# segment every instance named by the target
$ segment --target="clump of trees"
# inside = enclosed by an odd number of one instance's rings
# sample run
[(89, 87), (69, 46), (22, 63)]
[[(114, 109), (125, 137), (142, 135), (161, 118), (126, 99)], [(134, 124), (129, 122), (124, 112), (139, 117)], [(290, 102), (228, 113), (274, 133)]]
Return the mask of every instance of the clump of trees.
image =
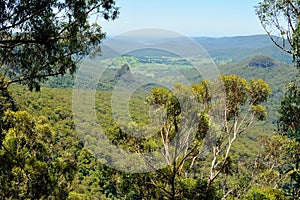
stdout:
[[(147, 103), (153, 106), (154, 120), (155, 127), (150, 130), (157, 132), (153, 137), (144, 139), (137, 140), (126, 135), (132, 131), (144, 131), (136, 126), (125, 129), (121, 127), (110, 131), (109, 135), (112, 141), (117, 141), (123, 148), (132, 145), (131, 151), (138, 152), (150, 152), (162, 146), (161, 153), (166, 160), (167, 166), (162, 169), (156, 169), (151, 173), (134, 176), (134, 177), (148, 180), (145, 182), (140, 182), (140, 186), (146, 190), (143, 194), (145, 198), (158, 198), (165, 197), (169, 199), (188, 199), (192, 198), (207, 199), (218, 199), (230, 195), (236, 189), (231, 187), (228, 181), (223, 181), (223, 176), (229, 176), (234, 173), (233, 163), (231, 149), (237, 139), (252, 125), (255, 120), (264, 120), (267, 115), (266, 110), (263, 103), (266, 102), (271, 92), (269, 85), (260, 79), (253, 79), (248, 82), (244, 79), (235, 75), (223, 75), (215, 82), (206, 80), (188, 87), (178, 83), (174, 86), (174, 90), (170, 91), (164, 88), (154, 88), (147, 98)], [(193, 106), (193, 101), (198, 101), (200, 106)], [(151, 190), (156, 191), (155, 196), (152, 196)], [(204, 154), (210, 159), (203, 159)], [(137, 190), (136, 195), (142, 195)], [(196, 121), (191, 122), (190, 118)], [(215, 118), (218, 118), (217, 123)]]
[[(94, 56), (100, 52), (99, 45), (106, 35), (99, 24), (101, 18), (112, 21), (118, 17), (119, 9), (115, 4), (114, 0), (87, 1), (83, 0), (24, 1), (0, 1), (0, 134), (0, 199), (44, 199), (48, 198), (65, 199), (69, 196), (76, 199), (74, 182), (83, 165), (80, 160), (85, 159), (80, 152), (84, 150), (81, 142), (72, 129), (71, 117), (68, 112), (60, 111), (58, 117), (50, 110), (45, 109), (43, 115), (33, 116), (30, 109), (22, 110), (12, 97), (7, 89), (11, 84), (16, 83), (27, 85), (30, 90), (40, 90), (40, 83), (49, 77), (75, 73), (76, 65), (86, 55)], [(37, 109), (41, 108), (40, 103), (28, 100), (27, 106), (32, 105)], [(84, 178), (80, 177), (81, 182), (89, 176), (85, 174)], [(92, 193), (87, 190), (85, 198)], [(100, 197), (97, 192), (93, 190), (93, 194)], [(91, 159), (84, 162), (93, 162)], [(72, 196), (69, 191), (74, 191)]]
[[(104, 117), (108, 125), (104, 128), (108, 137), (117, 145), (123, 148), (137, 153), (154, 151), (162, 147), (167, 166), (149, 173), (139, 174), (131, 174), (108, 168), (97, 160), (91, 151), (81, 143), (73, 128), (68, 96), (71, 90), (61, 90), (48, 89), (40, 94), (23, 92), (22, 88), (16, 89), (14, 97), (18, 97), (14, 103), (20, 103), (20, 108), (28, 111), (16, 111), (6, 110), (1, 121), (2, 129), (0, 159), (7, 165), (1, 165), (2, 172), (0, 188), (4, 198), (8, 197), (21, 198), (41, 198), (80, 199), (98, 197), (110, 199), (157, 199), (161, 198), (176, 199), (219, 199), (235, 190), (229, 181), (232, 174), (236, 173), (233, 166), (237, 163), (232, 158), (231, 147), (239, 136), (257, 119), (262, 120), (266, 115), (262, 103), (267, 100), (271, 90), (265, 82), (255, 79), (249, 82), (235, 75), (223, 75), (217, 82), (203, 81), (190, 87), (177, 83), (172, 91), (162, 88), (154, 88), (148, 96), (147, 101), (153, 107), (154, 116), (163, 116), (163, 118), (153, 118), (160, 126), (146, 128), (137, 122), (120, 125), (115, 124), (109, 105), (109, 91), (103, 91), (97, 104), (101, 105), (100, 115)], [(128, 136), (129, 132), (157, 131), (152, 137), (138, 139)], [(221, 127), (216, 124), (211, 116), (216, 111), (221, 113), (222, 122)], [(228, 97), (222, 96), (215, 97), (215, 91), (224, 81), (224, 91)], [(198, 122), (196, 126), (185, 126), (184, 119), (191, 116)], [(192, 107), (189, 102), (199, 101), (201, 107)], [(223, 102), (223, 109), (216, 109), (217, 105)], [(43, 184), (43, 189), (35, 190), (38, 184)], [(207, 141), (214, 143), (207, 146)], [(91, 137), (86, 141), (97, 139)], [(83, 119), (87, 124), (89, 119)], [(224, 181), (223, 176), (229, 177)], [(35, 117), (28, 113), (35, 113)], [(166, 111), (166, 115), (159, 114)], [(178, 103), (187, 102), (183, 105)]]
[(255, 67), (270, 68), (278, 66), (278, 65), (277, 61), (267, 56), (260, 55), (256, 55), (258, 56), (255, 56), (249, 60), (248, 65), (250, 67)]

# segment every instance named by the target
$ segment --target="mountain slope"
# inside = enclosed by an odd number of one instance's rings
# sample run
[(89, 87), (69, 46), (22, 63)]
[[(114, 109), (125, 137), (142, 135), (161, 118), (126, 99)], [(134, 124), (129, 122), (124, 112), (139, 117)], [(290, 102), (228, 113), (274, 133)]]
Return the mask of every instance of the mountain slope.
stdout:
[(239, 62), (244, 61), (256, 55), (264, 55), (278, 60), (284, 63), (292, 64), (292, 57), (288, 54), (284, 52), (274, 45), (267, 35), (252, 35), (250, 36), (223, 37), (221, 38), (204, 38), (198, 37), (192, 38), (196, 41), (206, 49), (212, 58), (214, 58), (216, 61), (229, 60), (233, 62)]

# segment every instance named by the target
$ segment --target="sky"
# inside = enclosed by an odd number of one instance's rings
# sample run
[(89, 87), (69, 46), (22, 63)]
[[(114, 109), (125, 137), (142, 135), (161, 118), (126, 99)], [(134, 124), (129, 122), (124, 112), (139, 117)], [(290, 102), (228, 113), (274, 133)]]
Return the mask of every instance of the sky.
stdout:
[(120, 7), (120, 13), (119, 18), (114, 21), (107, 22), (102, 20), (101, 25), (108, 36), (115, 36), (122, 33), (143, 28), (157, 28), (171, 30), (187, 36), (200, 37), (214, 37), (235, 36), (261, 34), (265, 33), (256, 15), (254, 6), (258, 4), (259, 0), (116, 0), (116, 5)]

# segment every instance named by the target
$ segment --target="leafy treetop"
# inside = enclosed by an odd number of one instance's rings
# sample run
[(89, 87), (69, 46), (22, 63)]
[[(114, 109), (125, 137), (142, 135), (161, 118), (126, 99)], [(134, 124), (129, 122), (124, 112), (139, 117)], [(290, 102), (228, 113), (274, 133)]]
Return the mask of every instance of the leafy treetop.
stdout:
[(255, 56), (249, 60), (248, 66), (251, 67), (256, 67), (269, 68), (278, 66), (278, 62), (275, 60), (267, 56), (260, 55), (256, 55), (258, 56)]
[(35, 0), (14, 0), (10, 1), (0, 1), (0, 90), (6, 89), (12, 83), (18, 82), (29, 86), (30, 89), (39, 89), (39, 82), (46, 79), (50, 76), (63, 75), (69, 72), (72, 74), (76, 69), (75, 65), (80, 59), (89, 54), (93, 55), (101, 51), (97, 47), (105, 36), (101, 28), (98, 23), (98, 19), (102, 17), (107, 20), (114, 19), (118, 16), (118, 8), (113, 0)]
[(300, 32), (299, 21), (300, 13), (299, 0), (264, 0), (260, 2), (256, 8), (256, 13), (258, 16), (263, 27), (270, 38), (274, 43), (278, 47), (287, 53), (292, 54), (296, 65), (299, 69), (300, 59), (300, 45), (299, 47)]

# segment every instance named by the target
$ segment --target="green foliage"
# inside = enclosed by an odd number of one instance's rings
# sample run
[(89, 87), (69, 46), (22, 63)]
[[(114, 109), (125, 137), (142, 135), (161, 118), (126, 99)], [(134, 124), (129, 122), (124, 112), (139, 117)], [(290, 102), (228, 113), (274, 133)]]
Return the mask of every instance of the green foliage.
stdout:
[(300, 54), (299, 49), (299, 39), (300, 33), (298, 17), (299, 11), (299, 1), (295, 0), (284, 1), (280, 0), (264, 0), (260, 2), (256, 8), (256, 13), (258, 16), (264, 29), (274, 44), (282, 50), (292, 55), (295, 63), (299, 69), (299, 58)]
[(253, 177), (253, 182), (258, 186), (262, 188), (267, 187), (273, 188), (277, 188), (286, 196), (291, 198), (291, 199), (299, 197), (299, 183), (297, 177), (299, 173), (298, 163), (299, 161), (299, 155), (298, 151), (300, 147), (300, 144), (296, 141), (285, 136), (282, 136), (277, 133), (273, 134), (275, 135), (261, 137), (259, 140), (261, 143), (261, 151), (256, 161)]
[(192, 178), (182, 177), (181, 176), (178, 183), (179, 185), (179, 195), (178, 199), (182, 199), (186, 200), (193, 199), (205, 199), (214, 200), (221, 199), (219, 194), (216, 192), (216, 188), (212, 187), (207, 190), (207, 182), (205, 181), (201, 181), (200, 179), (196, 180)]
[(153, 90), (152, 88), (151, 95), (150, 94), (148, 98), (147, 97), (147, 102), (152, 105), (167, 105), (168, 100), (170, 99), (170, 95), (171, 93), (165, 88), (154, 88)]
[(46, 79), (50, 76), (61, 75), (68, 73), (74, 73), (76, 69), (76, 63), (82, 58), (87, 55), (92, 55), (100, 52), (97, 47), (105, 36), (97, 21), (91, 24), (89, 18), (93, 15), (98, 15), (103, 16), (106, 20), (115, 19), (118, 15), (118, 9), (115, 5), (115, 2), (110, 0), (94, 1), (86, 1), (82, 0), (78, 1), (64, 1), (58, 0), (50, 1), (43, 0), (39, 1), (2, 1), (0, 4), (0, 31), (1, 35), (0, 42), (0, 70), (3, 74), (5, 78), (0, 80), (0, 90), (6, 89), (12, 83), (16, 82), (28, 85), (31, 90), (34, 89), (39, 90), (39, 82)]
[[(233, 175), (236, 167), (235, 162), (229, 154), (232, 145), (236, 138), (252, 124), (255, 116), (262, 121), (266, 116), (266, 109), (261, 103), (266, 102), (271, 92), (269, 85), (260, 79), (254, 79), (248, 82), (244, 79), (236, 75), (221, 75), (219, 81), (214, 83), (205, 80), (200, 83), (192, 85), (191, 88), (184, 87), (177, 84), (174, 91), (174, 97), (178, 97), (177, 93), (178, 89), (182, 92), (183, 96), (188, 96), (194, 93), (195, 96), (202, 105), (197, 107), (197, 111), (199, 119), (199, 126), (196, 131), (196, 138), (195, 143), (191, 143), (187, 149), (184, 157), (175, 157), (175, 161), (169, 164), (169, 170), (161, 172), (171, 179), (163, 183), (160, 181), (156, 180), (156, 184), (164, 184), (160, 187), (168, 188), (165, 192), (173, 199), (181, 192), (177, 185), (177, 180), (183, 180), (182, 173), (188, 174), (192, 172), (194, 165), (200, 164), (197, 161), (198, 157), (197, 152), (200, 144), (205, 142), (204, 140), (209, 129), (215, 131), (212, 123), (209, 114), (215, 107), (219, 103), (220, 99), (216, 99), (213, 95), (217, 92), (214, 89), (223, 85), (226, 96), (225, 100), (226, 104), (220, 113), (228, 113), (227, 119), (223, 122), (220, 135), (217, 142), (214, 147), (214, 155), (210, 172), (209, 178), (207, 182), (206, 189), (201, 194), (207, 195), (207, 191), (213, 188), (214, 182), (220, 183), (221, 176), (228, 176)], [(174, 108), (172, 92), (162, 88), (154, 88), (147, 100), (154, 105), (159, 104), (165, 106), (166, 109), (170, 108)], [(164, 124), (162, 130), (162, 135), (174, 135), (170, 133), (178, 134), (176, 126), (180, 127), (182, 125), (173, 119)], [(162, 137), (165, 148), (166, 159), (168, 160), (168, 150), (169, 146), (168, 141), (171, 140), (167, 137)], [(186, 190), (192, 189), (193, 182), (198, 180), (186, 179), (191, 184)], [(186, 117), (180, 111), (178, 117), (183, 118)], [(218, 93), (218, 97), (222, 99), (222, 95)], [(174, 111), (172, 116), (177, 116)], [(197, 181), (205, 181), (202, 178)], [(174, 125), (174, 129), (170, 128)], [(186, 167), (190, 166), (190, 170)], [(183, 194), (179, 195), (183, 198)], [(181, 185), (185, 185), (183, 182)], [(226, 185), (225, 181), (223, 184)]]
[[(113, 111), (111, 103), (111, 91), (96, 91), (95, 109), (101, 128), (112, 143), (126, 150), (137, 153), (151, 152), (160, 149), (168, 164), (165, 168), (143, 174), (127, 174), (104, 166), (111, 158), (107, 156), (96, 158), (93, 152), (105, 155), (106, 152), (100, 152), (101, 138), (97, 134), (98, 127), (87, 117), (81, 117), (81, 122), (91, 128), (82, 139), (76, 133), (72, 113), (71, 89), (52, 89), (40, 88), (39, 83), (49, 76), (74, 72), (76, 62), (89, 53), (96, 54), (99, 49), (94, 49), (105, 36), (99, 26), (95, 24), (89, 25), (88, 12), (95, 12), (107, 19), (114, 19), (118, 13), (113, 1), (109, 0), (96, 1), (38, 1), (30, 4), (26, 1), (0, 3), (0, 31), (2, 35), (0, 42), (0, 70), (5, 74), (0, 76), (0, 120), (0, 198), (7, 199), (197, 199), (219, 199), (227, 197), (238, 197), (244, 199), (285, 199), (284, 194), (295, 194), (287, 190), (295, 189), (299, 185), (298, 154), (287, 154), (299, 150), (299, 143), (291, 138), (284, 138), (261, 139), (264, 149), (254, 165), (251, 159), (257, 150), (254, 144), (254, 136), (265, 130), (255, 125), (251, 130), (246, 130), (256, 118), (263, 121), (267, 116), (266, 104), (271, 92), (270, 86), (257, 76), (277, 79), (273, 83), (279, 91), (281, 79), (270, 74), (285, 71), (278, 67), (272, 68), (274, 61), (264, 57), (256, 57), (250, 62), (263, 68), (255, 68), (255, 74), (246, 63), (238, 65), (239, 71), (242, 75), (222, 75), (216, 84), (206, 80), (188, 87), (181, 84), (175, 84), (173, 92), (163, 88), (153, 88), (145, 101), (149, 104), (144, 108), (145, 91), (133, 94), (129, 102), (130, 114), (135, 115), (130, 122), (126, 119), (122, 105)], [(117, 80), (130, 71), (129, 67), (156, 67), (168, 70), (170, 66), (162, 65), (166, 63), (171, 64), (192, 82), (200, 80), (187, 61), (172, 55), (127, 58), (128, 64), (120, 66), (121, 60), (115, 60), (96, 88), (101, 89), (112, 89)], [(226, 95), (225, 108), (218, 117), (225, 121), (222, 125), (213, 123), (210, 114), (218, 103), (213, 93), (218, 93), (222, 81)], [(295, 90), (288, 93), (281, 115), (292, 109), (287, 105), (295, 105), (297, 97)], [(12, 89), (12, 95), (6, 89), (8, 85), (15, 82), (19, 82), (28, 85), (30, 89), (41, 90), (41, 93), (31, 93), (18, 86)], [(73, 84), (73, 77), (67, 77), (64, 82), (56, 83), (57, 77), (46, 84), (51, 87), (67, 87)], [(212, 149), (202, 149), (206, 144), (205, 139), (210, 130), (218, 136)], [(232, 74), (236, 66), (227, 65), (222, 67), (222, 72)], [(20, 6), (24, 6), (19, 15), (9, 18), (7, 14), (16, 11)], [(151, 107), (154, 118), (150, 119), (147, 113)], [(165, 79), (172, 81), (174, 74), (169, 74)], [(186, 121), (193, 122), (199, 122), (195, 128), (192, 123), (181, 123)], [(147, 126), (151, 120), (155, 122), (155, 126)], [(207, 58), (196, 62), (206, 64)], [(129, 165), (136, 166), (141, 164), (137, 161)], [(121, 121), (115, 122), (114, 117), (120, 117)], [(197, 100), (201, 105), (193, 105)], [(147, 137), (134, 137), (130, 134)]]
[(167, 116), (171, 121), (175, 118), (181, 113), (181, 109), (180, 104), (176, 96), (174, 95), (176, 95), (164, 88), (154, 88), (151, 92), (151, 93), (147, 99), (147, 101), (150, 105), (157, 106), (162, 106), (162, 108), (166, 109)]
[(273, 59), (267, 56), (265, 56), (259, 55), (254, 57), (249, 60), (248, 65), (250, 67), (255, 67), (270, 68), (278, 66), (278, 63)]
[[(35, 199), (46, 198), (64, 199), (69, 198), (73, 199), (84, 198), (89, 199), (97, 197), (117, 196), (113, 184), (106, 180), (110, 180), (114, 172), (103, 168), (101, 166), (87, 149), (82, 147), (82, 143), (73, 130), (74, 126), (72, 122), (70, 90), (63, 91), (42, 89), (42, 93), (34, 93), (24, 90), (24, 88), (19, 87), (12, 90), (14, 101), (20, 109), (28, 111), (6, 111), (1, 121), (2, 131), (0, 154), (1, 166), (0, 164), (1, 172), (0, 178), (1, 184), (0, 190), (1, 198), (31, 198)], [(28, 112), (33, 113), (32, 117)]]
[[(299, 1), (294, 0), (286, 1), (277, 0), (275, 1), (265, 0), (259, 4), (257, 8), (257, 13), (264, 28), (277, 47), (292, 55), (296, 66), (299, 70), (300, 64), (300, 51), (299, 44), (300, 38), (299, 15)], [(280, 116), (278, 126), (281, 135), (287, 135), (292, 140), (299, 144), (299, 98), (297, 86), (296, 82), (291, 82), (288, 87), (288, 89), (281, 103), (281, 107), (279, 111)], [(300, 189), (299, 162), (300, 164), (299, 155), (299, 145), (292, 145), (289, 143), (290, 150), (289, 151), (292, 156), (297, 158), (291, 161), (294, 166), (290, 173), (287, 173), (291, 180), (289, 187), (290, 190), (286, 193), (294, 198), (300, 198)], [(281, 39), (274, 39), (274, 28)]]
[[(72, 121), (71, 102), (72, 89), (53, 89), (41, 88), (41, 93), (31, 93), (20, 87), (12, 88), (12, 95), (21, 110), (26, 110), (36, 116), (41, 116), (36, 120), (50, 125), (52, 132), (53, 148), (49, 148), (49, 151), (54, 151), (55, 173), (51, 175), (53, 182), (62, 181), (64, 186), (60, 189), (54, 183), (52, 197), (61, 194), (60, 199), (92, 199), (96, 197), (111, 199), (167, 199), (173, 197), (177, 199), (220, 199), (227, 191), (222, 188), (229, 186), (228, 182), (233, 178), (239, 161), (246, 165), (246, 161), (253, 148), (245, 141), (249, 148), (243, 157), (231, 156), (227, 158), (224, 167), (219, 166), (222, 172), (219, 178), (208, 187), (207, 176), (211, 155), (207, 155), (207, 159), (201, 158), (200, 148), (208, 130), (213, 126), (207, 113), (212, 108), (211, 93), (214, 83), (203, 81), (190, 87), (179, 84), (175, 84), (173, 92), (163, 88), (153, 89), (147, 99), (154, 112), (163, 109), (168, 119), (156, 127), (146, 127), (147, 121), (138, 121), (115, 124), (111, 106), (111, 91), (96, 91), (96, 112), (103, 129), (110, 140), (121, 148), (136, 152), (150, 152), (164, 147), (176, 134), (176, 130), (181, 128), (180, 120), (190, 114), (187, 108), (194, 108), (188, 102), (198, 99), (203, 105), (199, 107), (196, 113), (192, 115), (201, 123), (193, 130), (197, 140), (191, 141), (186, 138), (190, 144), (181, 149), (186, 153), (177, 156), (175, 164), (171, 162), (166, 168), (151, 173), (141, 174), (126, 174), (103, 166), (102, 162), (106, 162), (106, 158), (96, 159), (89, 149), (83, 147), (73, 130), (74, 126)], [(148, 111), (136, 112), (144, 107), (145, 96), (136, 92), (131, 98), (132, 104), (131, 114), (146, 115)], [(97, 131), (92, 129), (84, 140), (86, 145), (92, 144), (97, 137)], [(136, 138), (127, 133), (140, 133), (151, 134), (150, 138)], [(238, 154), (243, 148), (236, 146), (233, 154)], [(114, 114), (118, 115), (124, 112), (120, 106)], [(88, 118), (81, 118), (86, 124), (90, 123)], [(64, 181), (55, 179), (58, 177), (67, 177)], [(253, 87), (253, 93), (256, 88), (259, 93), (261, 87)], [(247, 99), (251, 99), (248, 86)], [(133, 119), (141, 119), (146, 117), (140, 116)], [(240, 114), (246, 110), (241, 107)], [(45, 169), (49, 170), (53, 169), (46, 166)], [(97, 152), (97, 146), (92, 150)], [(246, 86), (251, 83), (246, 81)], [(183, 132), (183, 136), (189, 132)], [(163, 142), (162, 137), (167, 140)], [(249, 105), (246, 102), (243, 106)], [(232, 188), (237, 187), (231, 184)], [(184, 114), (183, 110), (188, 112)]]
[[(271, 123), (275, 125), (279, 116), (277, 111), (280, 106), (280, 100), (283, 95), (283, 88), (285, 83), (281, 80), (288, 80), (298, 72), (294, 67), (278, 62), (278, 67), (270, 68), (264, 68), (248, 67), (246, 62), (241, 63), (233, 64), (219, 65), (220, 72), (227, 75), (231, 74), (235, 74), (249, 81), (252, 79), (262, 79), (268, 83), (272, 89), (272, 93), (268, 101), (264, 103), (268, 111), (267, 123)], [(184, 65), (162, 64), (152, 63), (143, 65), (139, 59), (132, 57), (123, 57), (121, 58), (117, 58), (112, 64), (113, 66), (109, 67), (99, 81), (97, 88), (100, 90), (112, 90), (117, 80), (115, 76), (118, 70), (124, 63), (128, 63), (133, 72), (136, 71), (142, 72), (145, 67), (145, 74), (151, 67), (151, 71), (154, 71), (156, 77), (166, 80), (173, 80), (175, 75), (171, 73), (165, 74), (163, 78), (160, 73), (155, 73), (156, 68), (160, 71), (164, 69), (168, 70), (168, 68), (176, 69), (188, 79), (193, 84), (197, 85), (202, 78), (196, 75), (199, 74), (189, 65), (182, 66)], [(68, 88), (73, 86), (73, 79), (69, 76), (56, 78), (51, 77), (49, 81), (45, 85), (46, 87), (63, 88)], [(144, 94), (150, 91), (153, 85), (148, 85), (136, 91), (137, 93)], [(177, 58), (164, 58), (170, 60), (171, 63), (176, 61)], [(138, 75), (143, 78), (143, 73)], [(209, 83), (207, 88), (211, 87)], [(200, 64), (203, 61), (199, 61)]]
[(235, 74), (249, 81), (252, 79), (262, 79), (268, 83), (272, 91), (272, 93), (268, 99), (268, 101), (263, 103), (266, 108), (268, 112), (268, 117), (266, 120), (268, 124), (273, 124), (274, 128), (276, 125), (279, 117), (278, 112), (280, 108), (281, 97), (282, 98), (284, 94), (284, 89), (285, 84), (282, 80), (289, 80), (297, 74), (297, 69), (292, 66), (283, 64), (281, 63), (278, 67), (272, 68), (259, 68), (247, 67), (247, 63), (241, 63), (237, 64), (233, 64), (221, 65), (220, 68), (221, 73), (226, 74)]
[(251, 100), (250, 99), (251, 104), (255, 105), (266, 102), (269, 97), (271, 94), (271, 89), (269, 85), (261, 79), (251, 79), (249, 83), (249, 93)]
[(292, 195), (299, 197), (300, 195), (300, 156), (299, 152), (300, 146), (300, 121), (299, 123), (300, 117), (300, 103), (299, 101), (300, 97), (300, 93), (298, 87), (298, 82), (294, 81), (289, 83), (287, 87), (287, 90), (283, 99), (282, 98), (281, 106), (279, 112), (280, 117), (278, 123), (278, 129), (281, 135), (286, 136), (295, 142), (294, 144), (290, 143), (289, 148), (285, 151), (290, 152), (290, 156), (294, 157), (291, 162), (293, 165), (289, 174), (291, 181), (289, 188), (293, 188)]
[(247, 84), (246, 80), (236, 75), (221, 75), (221, 79), (224, 85), (224, 87), (226, 95), (226, 106), (228, 114), (226, 115), (230, 118), (236, 116), (240, 113), (240, 106), (242, 106), (246, 103), (247, 99)]
[(251, 105), (251, 110), (255, 117), (259, 120), (265, 120), (267, 117), (267, 113), (266, 108), (261, 105), (253, 105), (252, 107)]
[[(57, 195), (63, 197), (63, 193), (59, 195), (55, 193), (54, 185), (58, 183), (53, 176), (57, 176), (59, 173), (55, 174), (57, 167), (53, 158), (53, 143), (51, 130), (48, 124), (37, 124), (34, 120), (26, 111), (13, 112), (8, 110), (4, 114), (2, 122), (7, 129), (3, 131), (5, 136), (1, 142), (0, 157), (1, 163), (7, 163), (0, 166), (1, 170), (1, 198), (9, 197), (17, 199), (22, 198), (41, 199), (53, 195)], [(63, 186), (59, 189), (63, 192), (65, 189)]]
[[(4, 112), (9, 109), (14, 110), (16, 109), (16, 105), (14, 103), (13, 99), (10, 95), (10, 93), (6, 90), (1, 90), (0, 93), (0, 106), (1, 104), (0, 111), (0, 116), (3, 116)], [(1, 124), (0, 127), (1, 129)]]
[(67, 199), (100, 199), (98, 198), (105, 199), (111, 199), (107, 196), (117, 196), (116, 192), (116, 188), (114, 186), (113, 180), (110, 180), (114, 174), (112, 171), (100, 164), (90, 151), (85, 147), (81, 149), (81, 150), (78, 156), (77, 169), (78, 170), (72, 182), (71, 188)]
[(271, 188), (265, 187), (267, 188), (253, 188), (247, 192), (246, 196), (242, 199), (249, 200), (283, 200), (287, 199), (281, 191), (277, 189)]
[(293, 138), (300, 142), (300, 92), (298, 88), (297, 82), (290, 82), (287, 87), (287, 90), (281, 102), (281, 106), (279, 112), (280, 117), (279, 120), (278, 124), (278, 128), (281, 132), (283, 135), (287, 135), (291, 138)]
[(193, 91), (198, 98), (199, 99), (197, 100), (206, 105), (209, 105), (211, 102), (211, 94), (210, 96), (209, 91), (211, 88), (212, 83), (211, 82), (207, 80), (204, 80), (197, 84), (193, 84), (192, 87)]
[(261, 79), (253, 79), (248, 82), (244, 79), (235, 75), (221, 75), (221, 79), (224, 85), (226, 96), (227, 117), (230, 118), (238, 116), (242, 110), (241, 111), (241, 106), (245, 105), (247, 101), (251, 106), (251, 111), (258, 119), (262, 120), (266, 118), (267, 116), (265, 107), (260, 103), (266, 102), (269, 97), (271, 93), (270, 86)]
[(210, 126), (210, 118), (208, 114), (204, 112), (201, 112), (198, 114), (199, 120), (197, 132), (195, 137), (198, 141), (202, 141), (205, 137), (209, 130)]

